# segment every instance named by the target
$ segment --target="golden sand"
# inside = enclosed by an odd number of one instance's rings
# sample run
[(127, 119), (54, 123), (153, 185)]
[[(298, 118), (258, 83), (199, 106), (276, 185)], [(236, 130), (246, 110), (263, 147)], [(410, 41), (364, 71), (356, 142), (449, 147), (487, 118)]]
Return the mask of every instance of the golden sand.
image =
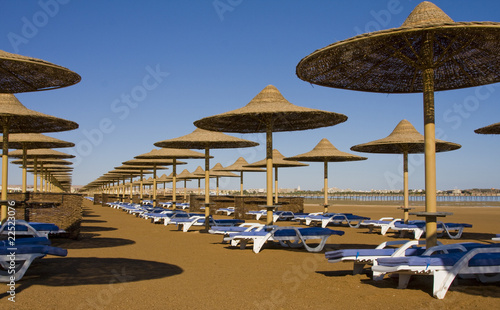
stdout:
[[(53, 239), (53, 245), (68, 249), (68, 256), (63, 258), (49, 257), (36, 261), (16, 287), (15, 309), (273, 309), (467, 309), (471, 308), (496, 309), (500, 307), (500, 284), (482, 284), (473, 280), (458, 279), (458, 285), (452, 286), (443, 300), (432, 298), (432, 278), (416, 276), (405, 290), (396, 290), (397, 280), (388, 278), (378, 282), (372, 280), (368, 274), (352, 275), (352, 263), (329, 264), (322, 253), (310, 253), (303, 249), (288, 249), (267, 244), (259, 254), (254, 254), (250, 248), (243, 250), (221, 243), (221, 236), (200, 233), (198, 227), (187, 233), (180, 232), (173, 226), (155, 225), (115, 209), (93, 205), (85, 200), (83, 226), (80, 240)], [(439, 210), (453, 212), (445, 221), (470, 223), (474, 227), (465, 231), (460, 241), (490, 242), (495, 233), (500, 233), (500, 207), (440, 207)], [(362, 248), (373, 247), (382, 242), (396, 239), (395, 235), (368, 234), (366, 229), (356, 229), (345, 227), (331, 227), (345, 232), (345, 236), (331, 236), (325, 250), (345, 248)], [(377, 219), (384, 216), (400, 217), (402, 212), (393, 206), (363, 205), (335, 205), (335, 212), (348, 212)], [(3, 310), (14, 305), (7, 300), (6, 285), (0, 303)], [(306, 211), (321, 211), (321, 207), (307, 206)], [(459, 241), (441, 238), (442, 243), (454, 243)], [(287, 221), (284, 225), (293, 226), (299, 224)]]

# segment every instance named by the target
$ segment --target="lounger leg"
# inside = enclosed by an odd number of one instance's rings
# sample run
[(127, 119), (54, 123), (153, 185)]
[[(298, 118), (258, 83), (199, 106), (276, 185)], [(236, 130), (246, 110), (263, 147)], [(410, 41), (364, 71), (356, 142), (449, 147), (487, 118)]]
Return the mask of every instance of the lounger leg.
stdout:
[(417, 240), (420, 239), (420, 238), (422, 235), (424, 231), (423, 229), (418, 229), (414, 231), (415, 238), (413, 239)]
[(407, 288), (409, 281), (411, 277), (411, 275), (409, 274), (401, 274), (400, 272), (399, 277), (398, 289), (403, 289)]
[(365, 264), (366, 263), (356, 263), (355, 261), (353, 268), (353, 275), (360, 274), (361, 274), (364, 268)]
[(433, 296), (439, 299), (443, 299), (445, 296), (449, 288), (453, 282), (456, 276), (449, 272), (445, 271), (437, 271), (434, 273), (433, 280)]

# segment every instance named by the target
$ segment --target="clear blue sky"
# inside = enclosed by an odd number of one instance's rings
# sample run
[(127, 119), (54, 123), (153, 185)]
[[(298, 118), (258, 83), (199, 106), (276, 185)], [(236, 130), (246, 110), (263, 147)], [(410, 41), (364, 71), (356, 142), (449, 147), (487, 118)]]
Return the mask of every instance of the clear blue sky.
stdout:
[[(0, 50), (43, 59), (71, 69), (82, 76), (81, 83), (63, 89), (17, 95), (20, 101), (30, 109), (78, 122), (79, 130), (48, 135), (76, 143), (76, 148), (59, 150), (77, 155), (72, 184), (84, 185), (127, 160), (153, 149), (155, 142), (188, 134), (195, 129), (193, 121), (244, 106), (268, 84), (275, 85), (288, 100), (296, 105), (341, 113), (349, 117), (348, 121), (336, 126), (312, 130), (274, 134), (274, 147), (287, 157), (310, 151), (322, 138), (327, 138), (341, 151), (350, 152), (350, 146), (386, 137), (401, 119), (407, 119), (423, 134), (422, 94), (380, 94), (342, 90), (310, 85), (295, 76), (295, 67), (300, 60), (315, 50), (363, 32), (399, 27), (419, 1), (400, 0), (326, 1), (201, 0), (197, 1), (66, 0), (14, 1), (1, 0), (0, 5)], [(500, 121), (500, 84), (487, 87), (473, 88), (435, 93), (437, 138), (461, 144), (461, 150), (437, 155), (437, 189), (470, 188), (498, 188), (500, 183), (498, 156), (500, 149), (500, 136), (475, 134), (472, 130)], [(401, 188), (402, 156), (356, 153), (369, 159), (361, 162), (330, 163), (329, 186), (360, 190)], [(436, 4), (456, 21), (500, 21), (500, 1), (435, 0)], [(310, 163), (309, 167), (280, 169), (280, 188), (322, 189), (322, 163)], [(264, 159), (264, 134), (234, 134), (239, 137), (259, 142), (261, 146), (250, 149), (214, 150), (212, 164), (219, 162), (225, 167), (241, 156), (250, 162)], [(424, 188), (423, 155), (410, 156), (410, 188)], [(265, 188), (265, 175), (259, 173), (246, 173), (245, 188)], [(21, 184), (20, 168), (10, 165), (9, 184)], [(204, 161), (193, 159), (180, 168), (192, 171)], [(221, 183), (223, 188), (238, 189), (237, 180), (229, 179)]]

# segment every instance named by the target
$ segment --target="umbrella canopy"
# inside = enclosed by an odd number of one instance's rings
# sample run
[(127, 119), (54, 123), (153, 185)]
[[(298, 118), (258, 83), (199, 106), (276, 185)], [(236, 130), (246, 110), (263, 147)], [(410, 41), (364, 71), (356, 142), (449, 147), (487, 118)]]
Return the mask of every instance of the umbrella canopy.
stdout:
[[(72, 147), (76, 145), (74, 143), (61, 140), (38, 133), (16, 133), (12, 134), (9, 134), (8, 143), (8, 148), (21, 149), (26, 153), (28, 149), (47, 148)], [(26, 168), (27, 160), (25, 156), (23, 156), (24, 165), (22, 162), (22, 191), (26, 193), (27, 181), (27, 173)], [(33, 186), (36, 187), (36, 184)], [(36, 167), (36, 160), (35, 165)]]
[(209, 161), (210, 157), (209, 153), (209, 149), (231, 148), (240, 148), (257, 146), (258, 143), (251, 141), (234, 137), (218, 132), (200, 129), (198, 128), (191, 133), (177, 138), (161, 141), (154, 144), (156, 147), (191, 149), (205, 149), (205, 155), (205, 215), (206, 219), (205, 222), (207, 231), (209, 227), (209, 223), (208, 219), (210, 210), (209, 207), (209, 180), (210, 176), (209, 165), (210, 167)]
[(500, 134), (500, 123), (496, 123), (491, 125), (490, 125), (474, 130), (475, 133), (482, 134)]
[(233, 164), (223, 168), (223, 170), (230, 171), (240, 172), (240, 195), (243, 195), (243, 173), (246, 172), (266, 172), (265, 170), (260, 168), (247, 167), (245, 166), (249, 164), (243, 157), (239, 157)]
[[(401, 120), (389, 136), (381, 139), (366, 143), (353, 146), (351, 150), (360, 152), (394, 154), (403, 154), (403, 168), (404, 204), (403, 208), (404, 212), (404, 221), (408, 222), (409, 198), (408, 175), (408, 154), (420, 153), (424, 153), (425, 149), (424, 136), (419, 133), (410, 122), (406, 120)], [(436, 152), (441, 152), (459, 149), (461, 145), (436, 139), (435, 142), (435, 148)]]
[(340, 162), (353, 161), (366, 160), (367, 158), (339, 151), (330, 141), (324, 138), (309, 152), (294, 156), (285, 158), (285, 160), (295, 160), (315, 162), (324, 162), (324, 204), (325, 208), (324, 213), (328, 212), (328, 162)]
[[(49, 159), (51, 158), (45, 159), (39, 159), (28, 159), (27, 158), (26, 163), (28, 166), (35, 166), (39, 163), (48, 164), (73, 165), (73, 162), (61, 159)], [(10, 163), (15, 164), (21, 165), (23, 164), (23, 160), (14, 160)], [(35, 160), (36, 160), (37, 163), (35, 163)]]
[(440, 9), (432, 3), (426, 1), (419, 4), (410, 14), (401, 27), (364, 34), (332, 44), (316, 51), (302, 59), (297, 66), (296, 71), (298, 77), (311, 83), (329, 87), (375, 92), (394, 93), (406, 93), (423, 92), (424, 102), (425, 168), (426, 212), (421, 215), (426, 216), (426, 236), (427, 246), (433, 246), (437, 244), (436, 220), (438, 215), (445, 215), (436, 212), (435, 134), (434, 91), (446, 90), (477, 86), (500, 82), (500, 23), (490, 22), (455, 22)]
[[(78, 124), (74, 122), (62, 119), (41, 113), (28, 109), (20, 103), (18, 99), (12, 94), (0, 93), (0, 124), (3, 134), (2, 141), (2, 189), (1, 200), (7, 200), (8, 178), (8, 164), (9, 134), (14, 133), (28, 133), (51, 132), (64, 131), (78, 128)], [(3, 204), (0, 216), (2, 220), (6, 217), (7, 207)]]
[(25, 56), (10, 53), (0, 50), (0, 93), (14, 93), (27, 92), (59, 88), (69, 86), (77, 83), (82, 79), (79, 75), (68, 69), (43, 60)]
[[(132, 202), (132, 186), (137, 184), (133, 184), (132, 180), (135, 176), (139, 175), (142, 181), (142, 179), (147, 167), (146, 165), (136, 165), (124, 164), (124, 165), (117, 167), (114, 168), (117, 170), (134, 170), (139, 173), (137, 174), (131, 174), (130, 177), (131, 181), (129, 185), (130, 185), (130, 201)], [(156, 170), (161, 170), (168, 169), (167, 167), (161, 166), (156, 166), (155, 164), (154, 168), (156, 172)], [(141, 202), (143, 197), (143, 191), (142, 193), (143, 188), (142, 183), (141, 185), (139, 181), (140, 189), (140, 196)]]
[[(272, 85), (268, 85), (258, 94), (244, 107), (217, 115), (204, 118), (194, 122), (195, 126), (205, 129), (228, 132), (253, 133), (266, 132), (266, 166), (267, 174), (266, 178), (267, 200), (267, 205), (273, 206), (272, 187), (272, 132), (293, 131), (311, 129), (335, 125), (347, 121), (347, 116), (337, 113), (301, 107), (294, 105), (285, 99), (276, 87)], [(272, 223), (272, 211), (269, 206), (268, 225)]]
[[(301, 163), (295, 160), (285, 160), (285, 156), (284, 156), (275, 148), (272, 153), (272, 165), (275, 171), (275, 193), (274, 202), (278, 204), (278, 168), (291, 167), (297, 167), (308, 166), (308, 164)], [(254, 167), (252, 168), (261, 167), (267, 167), (267, 159), (263, 159), (254, 163), (246, 165), (246, 167)]]
[(214, 167), (210, 170), (210, 174), (211, 178), (212, 176), (216, 178), (216, 196), (219, 196), (219, 179), (222, 177), (239, 177), (239, 176), (229, 171), (226, 171), (223, 166), (219, 163), (218, 163), (214, 165)]
[[(177, 159), (202, 158), (204, 158), (204, 154), (195, 151), (175, 148), (165, 148), (161, 149), (154, 149), (150, 152), (134, 157), (137, 159), (151, 159), (172, 160), (172, 164), (173, 192), (173, 199), (172, 203), (174, 211), (176, 208), (176, 173)], [(153, 192), (153, 203), (156, 207), (156, 184), (155, 182)], [(153, 178), (156, 179), (156, 173)]]

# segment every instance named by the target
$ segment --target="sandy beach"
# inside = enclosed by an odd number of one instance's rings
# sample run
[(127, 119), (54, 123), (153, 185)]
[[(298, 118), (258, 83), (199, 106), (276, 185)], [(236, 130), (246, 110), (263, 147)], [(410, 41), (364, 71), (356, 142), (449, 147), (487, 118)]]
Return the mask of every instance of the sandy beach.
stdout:
[[(500, 288), (499, 284), (482, 284), (474, 280), (459, 279), (456, 285), (452, 286), (443, 300), (432, 298), (432, 281), (430, 277), (415, 277), (404, 291), (396, 289), (397, 280), (386, 277), (383, 281), (373, 281), (368, 274), (352, 275), (352, 263), (328, 263), (323, 253), (310, 253), (303, 249), (288, 249), (275, 245), (268, 245), (257, 255), (249, 248), (243, 250), (221, 243), (221, 236), (200, 233), (198, 227), (187, 233), (177, 231), (175, 226), (155, 225), (115, 209), (99, 206), (85, 200), (81, 235), (79, 240), (53, 238), (53, 245), (68, 249), (68, 257), (47, 257), (36, 261), (16, 287), (15, 309), (258, 309), (365, 309), (372, 308), (395, 309), (467, 309), (471, 308), (494, 309), (500, 307)], [(471, 223), (473, 228), (465, 230), (460, 242), (472, 241), (490, 243), (494, 233), (500, 233), (500, 207), (442, 206), (438, 210), (455, 213), (445, 221)], [(331, 236), (327, 243), (325, 251), (343, 248), (369, 248), (389, 240), (397, 240), (392, 232), (385, 236), (369, 234), (367, 229), (355, 229), (347, 227), (331, 227), (345, 232), (344, 236)], [(338, 205), (334, 207), (336, 212), (348, 212), (376, 219), (385, 216), (401, 217), (402, 212), (394, 206), (372, 205)], [(14, 308), (8, 297), (6, 285), (0, 295), (2, 308)], [(307, 205), (306, 212), (321, 211), (321, 207)], [(454, 243), (458, 241), (440, 237), (442, 243)], [(300, 224), (293, 222), (284, 222), (279, 225), (295, 226)]]

